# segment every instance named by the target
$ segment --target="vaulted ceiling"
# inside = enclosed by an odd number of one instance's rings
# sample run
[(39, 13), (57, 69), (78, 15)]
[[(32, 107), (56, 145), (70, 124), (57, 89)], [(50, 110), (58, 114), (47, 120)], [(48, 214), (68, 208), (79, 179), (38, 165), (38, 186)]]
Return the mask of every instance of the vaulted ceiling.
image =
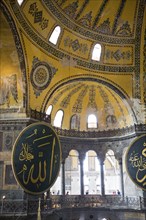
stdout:
[[(4, 112), (8, 107), (16, 109), (23, 113), (29, 111), (30, 108), (45, 112), (50, 105), (54, 105), (51, 117), (53, 122), (56, 112), (61, 108), (64, 112), (64, 117), (62, 128), (69, 129), (72, 115), (77, 114), (80, 118), (80, 130), (87, 130), (86, 120), (88, 115), (92, 113), (96, 115), (99, 123), (98, 129), (101, 130), (126, 127), (138, 123), (145, 123), (145, 105), (146, 97), (145, 92), (146, 88), (145, 81), (145, 57), (144, 48), (146, 44), (145, 39), (146, 19), (145, 0), (50, 0), (34, 1), (24, 0), (21, 6), (16, 1), (2, 0), (1, 5), (1, 42), (0, 53), (2, 54), (1, 77), (1, 84), (4, 92), (7, 80), (11, 81), (11, 89), (7, 96), (5, 93), (0, 93), (3, 101), (0, 105)], [(52, 32), (56, 26), (60, 26), (61, 32), (56, 46), (49, 41)], [(101, 56), (100, 61), (92, 60), (92, 52), (96, 43), (101, 44)], [(12, 47), (5, 44), (5, 41), (11, 43)], [(110, 123), (107, 122), (110, 117)]]
[[(135, 1), (131, 1), (122, 0), (124, 1), (116, 0), (118, 1), (112, 0), (113, 1), (103, 0), (77, 0), (63, 1), (55, 0), (53, 4), (46, 0), (44, 0), (44, 4), (52, 11), (50, 12), (55, 12), (55, 14), (66, 27), (82, 35), (87, 34), (92, 41), (93, 39), (91, 36), (94, 34), (94, 40), (100, 40), (96, 34), (103, 34), (109, 36), (115, 36), (129, 38), (133, 38), (135, 35), (138, 12), (139, 1), (133, 0)], [(83, 28), (87, 29), (86, 32)]]

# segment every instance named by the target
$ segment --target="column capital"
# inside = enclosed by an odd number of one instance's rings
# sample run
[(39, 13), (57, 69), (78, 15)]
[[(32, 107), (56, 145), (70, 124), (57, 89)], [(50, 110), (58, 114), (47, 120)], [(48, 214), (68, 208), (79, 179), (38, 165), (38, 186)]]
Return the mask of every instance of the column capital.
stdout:
[(103, 154), (99, 154), (98, 157), (100, 164), (104, 164), (105, 159), (105, 155)]
[(64, 163), (69, 154), (69, 153), (64, 151), (63, 153), (62, 151), (62, 163)]
[(79, 152), (79, 158), (80, 162), (83, 161), (84, 161), (86, 154), (85, 152)]

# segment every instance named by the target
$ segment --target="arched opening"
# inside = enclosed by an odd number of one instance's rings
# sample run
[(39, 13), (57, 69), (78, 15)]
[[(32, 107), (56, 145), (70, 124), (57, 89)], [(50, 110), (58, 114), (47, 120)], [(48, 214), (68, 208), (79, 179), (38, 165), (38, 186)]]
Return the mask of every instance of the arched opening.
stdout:
[(80, 119), (79, 115), (76, 114), (71, 117), (70, 125), (70, 129), (79, 130), (80, 126)]
[(48, 115), (50, 115), (52, 111), (53, 107), (54, 106), (50, 105), (47, 110), (46, 113)]
[(99, 161), (95, 152), (96, 151), (90, 150), (86, 153), (86, 156), (84, 162), (84, 186), (85, 194), (100, 194), (100, 168)]
[(57, 44), (58, 39), (61, 32), (61, 30), (60, 26), (56, 26), (51, 35), (49, 39), (49, 41), (55, 45)]
[(105, 166), (104, 165), (105, 171), (104, 170), (105, 176), (105, 194), (112, 194), (116, 195), (117, 194), (117, 190), (121, 189), (120, 188), (120, 173), (119, 164), (116, 158), (115, 157), (114, 152), (112, 150), (108, 150), (107, 154), (106, 152)]
[(101, 51), (101, 45), (100, 44), (96, 44), (93, 49), (92, 56), (92, 60), (99, 61), (100, 61)]
[(56, 113), (54, 121), (54, 126), (57, 127), (61, 128), (63, 117), (63, 112), (64, 111), (60, 110)]
[(79, 165), (78, 152), (75, 150), (71, 150), (68, 157), (66, 158), (65, 165), (65, 187), (66, 195), (68, 191), (68, 194), (73, 194), (71, 195), (76, 194), (74, 195), (80, 194), (80, 169)]
[(90, 114), (88, 117), (87, 123), (87, 127), (90, 128), (97, 128), (97, 118), (94, 114)]

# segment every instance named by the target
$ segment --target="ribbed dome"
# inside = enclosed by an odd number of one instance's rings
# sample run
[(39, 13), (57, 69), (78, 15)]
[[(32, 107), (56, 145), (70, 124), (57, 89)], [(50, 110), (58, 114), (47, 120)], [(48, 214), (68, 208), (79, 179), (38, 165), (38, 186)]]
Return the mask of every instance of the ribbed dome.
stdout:
[(87, 130), (87, 119), (90, 114), (94, 114), (96, 116), (98, 125), (97, 129), (100, 130), (110, 129), (117, 128), (122, 128), (128, 126), (129, 124), (133, 124), (133, 119), (129, 112), (130, 111), (127, 106), (123, 101), (124, 98), (119, 95), (111, 88), (107, 85), (103, 85), (102, 83), (89, 81), (81, 81), (77, 82), (73, 82), (61, 87), (52, 93), (52, 95), (49, 100), (46, 109), (47, 109), (49, 105), (53, 105), (53, 109), (51, 114), (52, 122), (53, 123), (56, 114), (58, 110), (63, 110), (64, 114), (62, 128), (69, 129), (70, 125), (71, 117), (76, 114), (79, 118), (80, 124), (80, 130)]

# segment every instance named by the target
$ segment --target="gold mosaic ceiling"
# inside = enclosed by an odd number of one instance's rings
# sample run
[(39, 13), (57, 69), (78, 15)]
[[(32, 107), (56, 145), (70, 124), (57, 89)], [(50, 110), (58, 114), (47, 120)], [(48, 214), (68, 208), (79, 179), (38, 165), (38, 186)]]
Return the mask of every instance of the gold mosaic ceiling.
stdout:
[[(132, 125), (139, 120), (133, 105), (138, 99), (143, 106), (144, 100), (143, 75), (140, 73), (144, 71), (141, 65), (139, 57), (142, 50), (140, 43), (144, 36), (140, 34), (144, 32), (144, 10), (145, 0), (131, 0), (44, 0), (40, 1), (32, 0), (25, 0), (20, 7), (15, 1), (7, 0), (8, 6), (14, 17), (24, 53), (25, 59), (26, 76), (28, 97), (27, 102), (27, 107), (41, 111), (46, 111), (49, 105), (53, 104), (52, 122), (56, 113), (61, 108), (64, 112), (63, 128), (68, 129), (70, 126), (70, 118), (75, 114), (80, 116), (81, 123), (80, 130), (87, 130), (86, 120), (88, 114), (93, 113), (97, 116), (99, 125), (98, 129), (102, 130), (114, 128), (121, 128)], [(34, 64), (36, 60), (42, 64), (45, 63), (51, 67), (52, 75), (45, 87), (37, 86), (32, 81)], [(52, 32), (58, 24), (61, 28), (61, 34), (56, 45), (53, 45), (49, 40)], [(96, 61), (92, 60), (92, 54), (93, 48), (96, 43), (101, 44), (102, 49), (100, 61)]]
[[(124, 1), (118, 0), (109, 0), (111, 1), (105, 0), (63, 0), (65, 1), (59, 0), (54, 0), (54, 4), (63, 15), (70, 20), (67, 22), (63, 24), (70, 28), (71, 25), (74, 29), (76, 24), (83, 28), (87, 28), (88, 30), (93, 31), (97, 33), (108, 35), (126, 37), (133, 37), (135, 32), (136, 16), (138, 4), (138, 0), (127, 0), (129, 1), (123, 0)], [(83, 34), (82, 30), (73, 29), (79, 33)], [(45, 0), (44, 1), (45, 5), (49, 5), (49, 3)], [(75, 25), (71, 24), (70, 26), (70, 22), (74, 22)]]

